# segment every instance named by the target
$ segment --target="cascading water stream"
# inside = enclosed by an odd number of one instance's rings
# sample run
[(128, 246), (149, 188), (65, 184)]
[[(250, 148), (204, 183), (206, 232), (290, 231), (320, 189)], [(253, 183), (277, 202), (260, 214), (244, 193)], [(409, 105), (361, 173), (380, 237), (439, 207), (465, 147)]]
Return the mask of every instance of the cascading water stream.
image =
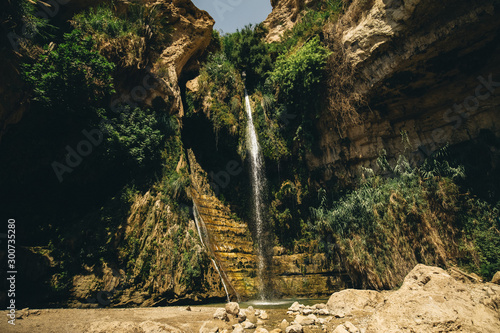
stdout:
[(228, 304), (231, 301), (229, 295), (227, 287), (225, 281), (219, 268), (216, 262), (212, 257), (211, 260), (213, 263), (218, 273), (221, 278), (222, 283), (225, 291), (226, 292), (227, 300)]
[[(212, 249), (208, 240), (208, 234), (206, 227), (203, 220), (199, 214), (199, 212), (195, 203), (193, 206), (193, 213), (196, 226), (200, 240), (203, 246), (208, 250), (212, 257), (214, 256)], [(220, 269), (216, 261), (214, 258), (210, 258), (213, 264), (221, 279), (226, 295), (228, 303), (230, 302), (230, 298), (228, 290), (223, 274)], [(207, 239), (205, 243), (204, 239)]]
[(252, 110), (249, 97), (245, 88), (245, 106), (248, 118), (247, 123), (247, 143), (250, 156), (251, 183), (253, 198), (253, 214), (255, 221), (257, 243), (257, 247), (259, 290), (260, 298), (264, 300), (268, 297), (268, 291), (266, 286), (269, 282), (266, 278), (269, 272), (266, 264), (265, 237), (265, 228), (262, 211), (263, 205), (263, 190), (265, 187), (265, 178), (263, 172), (263, 161), (253, 121)]

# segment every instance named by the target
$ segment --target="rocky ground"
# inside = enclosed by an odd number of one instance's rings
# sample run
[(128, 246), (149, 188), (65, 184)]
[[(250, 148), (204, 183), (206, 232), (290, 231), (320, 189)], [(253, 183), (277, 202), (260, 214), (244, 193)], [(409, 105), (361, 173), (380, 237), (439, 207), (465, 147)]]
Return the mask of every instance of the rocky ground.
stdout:
[(464, 273), (456, 269), (445, 271), (439, 268), (417, 265), (406, 277), (400, 290), (382, 292), (350, 289), (333, 294), (326, 304), (316, 304), (312, 306), (305, 306), (296, 302), (288, 309), (259, 310), (251, 307), (240, 309), (238, 303), (229, 303), (223, 308), (201, 307), (134, 308), (122, 309), (74, 309), (22, 310), (16, 313), (15, 327), (7, 323), (8, 312), (3, 311), (3, 321), (0, 325), (0, 332), (46, 332), (61, 333), (71, 332), (94, 333), (162, 333), (166, 332), (235, 333), (300, 333), (331, 332), (335, 333), (422, 332), (500, 332), (500, 273), (497, 273), (491, 283), (482, 283), (478, 277)]

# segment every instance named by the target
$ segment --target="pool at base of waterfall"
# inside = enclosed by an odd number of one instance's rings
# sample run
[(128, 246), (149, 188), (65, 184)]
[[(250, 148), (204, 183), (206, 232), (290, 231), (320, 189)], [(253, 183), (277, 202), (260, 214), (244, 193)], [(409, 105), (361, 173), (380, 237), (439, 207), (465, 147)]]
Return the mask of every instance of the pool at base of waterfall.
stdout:
[[(321, 303), (327, 303), (328, 298), (311, 299), (312, 298), (294, 298), (292, 299), (287, 299), (265, 300), (251, 300), (240, 302), (239, 303), (240, 308), (247, 308), (250, 306), (261, 309), (288, 309), (294, 302), (298, 302), (306, 306)], [(202, 306), (213, 307), (224, 307), (226, 303), (210, 303)]]

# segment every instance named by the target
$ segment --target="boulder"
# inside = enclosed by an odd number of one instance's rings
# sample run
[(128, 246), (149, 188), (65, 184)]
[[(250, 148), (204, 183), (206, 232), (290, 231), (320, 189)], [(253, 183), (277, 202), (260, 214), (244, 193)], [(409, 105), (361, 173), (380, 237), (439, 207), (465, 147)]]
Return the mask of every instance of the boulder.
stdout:
[(329, 309), (323, 308), (325, 309), (319, 309), (317, 313), (319, 315), (323, 315), (328, 316), (330, 314), (328, 310)]
[(332, 333), (349, 333), (349, 331), (343, 326), (345, 325), (338, 325)]
[(348, 321), (344, 323), (344, 327), (346, 328), (348, 332), (353, 333), (358, 333), (360, 332), (358, 328), (354, 326), (351, 322)]
[(349, 316), (354, 311), (373, 312), (377, 306), (384, 301), (384, 297), (379, 292), (370, 290), (363, 290), (347, 289), (333, 294), (328, 301), (327, 306), (329, 313), (336, 317), (341, 318), (345, 316)]
[(256, 328), (256, 325), (250, 321), (248, 320), (247, 320), (243, 322), (242, 321), (241, 326), (245, 329), (252, 329)]
[[(406, 327), (407, 331), (430, 332), (442, 331), (447, 332), (461, 331), (466, 332), (500, 332), (500, 322), (498, 318), (498, 311), (497, 304), (500, 305), (500, 295), (493, 290), (488, 294), (488, 285), (469, 282), (465, 283), (454, 278), (441, 268), (422, 265), (417, 265), (406, 277), (400, 289), (389, 294), (384, 304), (378, 308), (371, 318), (367, 331), (373, 333), (377, 333), (398, 331), (402, 327)], [(489, 286), (496, 287), (496, 285), (490, 284)]]
[(219, 326), (214, 323), (206, 323), (200, 328), (199, 333), (218, 333), (219, 331)]
[(323, 303), (320, 303), (316, 304), (313, 306), (314, 308), (319, 310), (324, 309), (328, 308), (327, 307), (327, 305)]
[(498, 271), (493, 277), (491, 281), (491, 283), (498, 284), (500, 285), (500, 271)]
[(314, 310), (309, 308), (305, 308), (301, 311), (303, 315), (308, 315), (313, 313), (314, 311)]
[(285, 319), (284, 318), (280, 324), (280, 327), (282, 331), (285, 331), (288, 326), (289, 326), (289, 322)]
[(278, 329), (274, 329), (268, 333), (282, 333), (283, 331), (281, 329), (277, 328)]
[(270, 332), (266, 329), (261, 327), (259, 327), (253, 332), (256, 333), (268, 333)]
[(246, 312), (240, 309), (240, 310), (237, 317), (238, 318), (238, 322), (243, 322), (247, 319)]
[(28, 317), (30, 313), (29, 308), (25, 308), (21, 310), (17, 310), (15, 314), (15, 318), (18, 319), (22, 319)]
[(313, 315), (305, 316), (301, 315), (297, 315), (295, 319), (295, 323), (296, 323), (303, 326), (312, 325), (314, 325), (317, 318)]
[(294, 302), (288, 309), (289, 311), (298, 312), (300, 309), (300, 304), (298, 302)]
[(264, 320), (268, 320), (269, 318), (269, 316), (265, 310), (261, 310), (259, 316), (260, 319)]
[(251, 307), (247, 308), (249, 309), (244, 310), (245, 316), (246, 316), (246, 320), (248, 320), (254, 323), (258, 322), (257, 321), (256, 311)]
[(222, 321), (227, 321), (229, 320), (228, 317), (226, 310), (223, 308), (218, 308), (214, 314), (213, 317), (215, 319), (224, 320)]
[(225, 305), (225, 311), (229, 314), (236, 316), (238, 316), (238, 315), (240, 311), (239, 304), (235, 302), (230, 302)]
[(299, 324), (293, 324), (295, 325), (288, 326), (285, 331), (285, 333), (303, 333), (303, 327)]
[(235, 324), (237, 325), (233, 325), (233, 333), (244, 333), (245, 331), (243, 327), (239, 324)]

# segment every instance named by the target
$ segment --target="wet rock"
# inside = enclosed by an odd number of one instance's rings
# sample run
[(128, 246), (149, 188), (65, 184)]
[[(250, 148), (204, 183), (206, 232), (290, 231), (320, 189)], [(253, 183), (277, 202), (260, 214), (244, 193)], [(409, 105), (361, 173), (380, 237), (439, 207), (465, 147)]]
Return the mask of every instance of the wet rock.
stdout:
[(229, 319), (226, 310), (223, 308), (218, 308), (214, 314), (213, 317), (215, 319), (223, 320), (224, 321), (228, 321)]
[(252, 323), (256, 323), (257, 321), (256, 311), (252, 308), (254, 307), (250, 307), (245, 310), (246, 320), (248, 320), (252, 322)]

